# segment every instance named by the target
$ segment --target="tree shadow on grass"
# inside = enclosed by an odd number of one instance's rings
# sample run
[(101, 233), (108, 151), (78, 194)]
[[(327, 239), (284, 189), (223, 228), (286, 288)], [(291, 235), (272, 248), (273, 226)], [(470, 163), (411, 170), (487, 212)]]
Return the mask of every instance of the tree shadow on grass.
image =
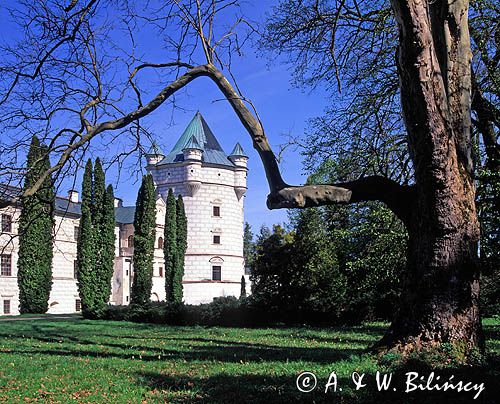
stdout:
[[(143, 361), (175, 360), (198, 361), (217, 361), (230, 363), (251, 362), (278, 362), (297, 361), (312, 362), (318, 364), (328, 364), (343, 360), (347, 360), (353, 356), (362, 354), (362, 350), (358, 349), (294, 347), (282, 347), (236, 343), (232, 341), (222, 341), (213, 346), (204, 345), (194, 346), (181, 346), (177, 349), (145, 346), (129, 346), (103, 342), (95, 343), (100, 349), (79, 349), (79, 345), (84, 347), (90, 345), (92, 342), (75, 339), (71, 342), (77, 344), (70, 347), (60, 347), (49, 348), (45, 346), (38, 348), (12, 349), (7, 352), (25, 355), (46, 355), (72, 357), (85, 357), (104, 358), (135, 359)], [(49, 338), (39, 338), (44, 342), (58, 342)]]
[[(366, 386), (356, 392), (350, 377), (339, 377), (338, 386), (343, 390), (334, 392), (332, 387), (325, 394), (325, 387), (329, 376), (318, 376), (316, 389), (309, 393), (301, 393), (296, 386), (296, 375), (220, 374), (204, 377), (196, 374), (192, 376), (174, 376), (160, 373), (142, 372), (136, 374), (136, 383), (148, 387), (151, 397), (166, 402), (246, 403), (284, 403), (299, 402), (330, 403), (334, 402), (347, 403), (391, 403), (440, 404), (497, 403), (499, 391), (497, 378), (498, 364), (494, 365), (496, 370), (489, 367), (477, 368), (452, 368), (435, 372), (443, 380), (448, 380), (453, 375), (453, 382), (459, 381), (485, 384), (485, 390), (474, 400), (477, 391), (459, 391), (415, 390), (406, 392), (406, 372), (417, 372), (427, 378), (433, 369), (420, 367), (410, 363), (404, 367), (394, 370), (392, 382), (388, 391), (378, 390), (375, 375), (367, 374), (363, 380)], [(332, 366), (332, 371), (336, 369)]]

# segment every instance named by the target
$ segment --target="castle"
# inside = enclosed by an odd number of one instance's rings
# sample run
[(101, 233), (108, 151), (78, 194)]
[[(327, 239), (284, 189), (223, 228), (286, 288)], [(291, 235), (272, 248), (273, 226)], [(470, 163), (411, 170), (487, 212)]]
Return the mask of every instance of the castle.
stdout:
[[(183, 280), (184, 302), (190, 304), (207, 303), (220, 296), (239, 296), (241, 277), (246, 275), (243, 254), (243, 205), (246, 183), (248, 158), (238, 143), (227, 156), (200, 113), (197, 112), (171, 151), (165, 156), (155, 144), (146, 155), (147, 164), (146, 170), (152, 174), (157, 192), (155, 244), (152, 301), (161, 301), (165, 299), (165, 287), (163, 249), (163, 233), (167, 194), (170, 187), (176, 195), (183, 195), (188, 223), (188, 246), (185, 258), (185, 268)], [(55, 203), (55, 234), (54, 239), (53, 280), (48, 313), (71, 313), (81, 311), (81, 306), (76, 277), (77, 242), (79, 229), (80, 205), (77, 192), (72, 190), (67, 198), (57, 197)], [(0, 315), (18, 314), (17, 260), (18, 248), (17, 227), (20, 211), (18, 200), (20, 189), (3, 185), (0, 196), (12, 202), (10, 206), (0, 210)], [(125, 305), (129, 303), (131, 287), (133, 280), (133, 223), (135, 206), (123, 206), (121, 199), (115, 198), (116, 238), (115, 261), (110, 304)]]

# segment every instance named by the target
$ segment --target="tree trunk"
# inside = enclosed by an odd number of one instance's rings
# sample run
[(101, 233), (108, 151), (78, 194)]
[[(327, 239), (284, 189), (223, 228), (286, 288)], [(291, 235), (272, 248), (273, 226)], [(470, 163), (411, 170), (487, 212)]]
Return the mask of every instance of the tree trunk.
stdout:
[(476, 214), (470, 127), (470, 47), (467, 22), (468, 1), (438, 1), (430, 4), (426, 1), (393, 0), (393, 7), (399, 24), (400, 40), (398, 66), (401, 83), (401, 97), (410, 148), (414, 162), (416, 198), (412, 205), (412, 213), (407, 223), (409, 236), (408, 253), (408, 265), (400, 306), (395, 319), (381, 344), (406, 352), (450, 342), (465, 359), (474, 348), (482, 348), (483, 341), (479, 310), (479, 278), (478, 255), (479, 226)]

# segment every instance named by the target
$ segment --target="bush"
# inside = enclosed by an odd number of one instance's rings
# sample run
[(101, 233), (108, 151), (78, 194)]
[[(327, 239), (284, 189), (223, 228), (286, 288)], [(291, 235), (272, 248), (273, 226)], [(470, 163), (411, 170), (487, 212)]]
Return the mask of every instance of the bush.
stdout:
[(330, 326), (338, 324), (338, 319), (334, 316), (329, 316), (322, 312), (316, 312), (309, 310), (298, 311), (264, 307), (250, 297), (243, 299), (232, 297), (225, 297), (215, 298), (212, 303), (197, 305), (187, 305), (183, 303), (165, 302), (151, 302), (144, 306), (133, 305), (127, 306), (108, 306), (101, 319), (120, 321), (126, 321), (174, 325), (216, 326), (231, 327), (262, 327), (286, 325), (299, 325)]

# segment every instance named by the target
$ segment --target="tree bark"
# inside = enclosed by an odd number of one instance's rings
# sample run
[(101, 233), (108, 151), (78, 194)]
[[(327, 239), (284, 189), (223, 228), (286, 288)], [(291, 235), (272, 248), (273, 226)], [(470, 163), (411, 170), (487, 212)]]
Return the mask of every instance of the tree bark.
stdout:
[(411, 217), (407, 224), (409, 236), (408, 253), (408, 264), (399, 310), (388, 332), (379, 345), (399, 348), (403, 353), (450, 342), (466, 358), (473, 349), (483, 347), (481, 320), (478, 308), (479, 292), (478, 242), (479, 232), (475, 203), (470, 125), (470, 69), (471, 55), (467, 23), (468, 1), (443, 1), (393, 0), (392, 5), (399, 25), (400, 43), (398, 55), (398, 69), (401, 83), (401, 99), (415, 171), (416, 194)]

